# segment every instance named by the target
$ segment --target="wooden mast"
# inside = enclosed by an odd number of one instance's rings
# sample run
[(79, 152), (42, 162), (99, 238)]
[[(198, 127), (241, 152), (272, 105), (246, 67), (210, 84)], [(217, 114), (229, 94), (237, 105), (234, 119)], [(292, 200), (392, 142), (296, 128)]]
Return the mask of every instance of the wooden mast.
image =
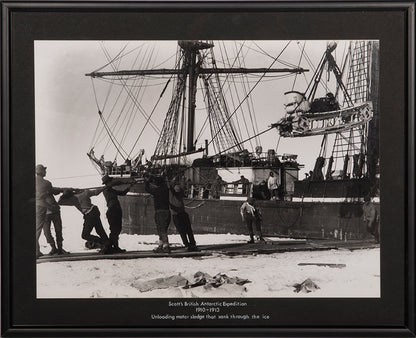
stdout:
[(201, 63), (198, 59), (198, 51), (214, 47), (213, 43), (209, 43), (195, 40), (179, 40), (178, 44), (184, 52), (184, 60), (181, 69), (159, 69), (137, 70), (122, 70), (110, 72), (92, 72), (84, 75), (94, 78), (116, 77), (127, 76), (162, 75), (181, 75), (188, 78), (188, 98), (187, 121), (186, 144), (186, 152), (191, 152), (195, 151), (195, 113), (196, 103), (197, 81), (200, 74), (228, 74), (232, 73), (236, 74), (265, 73), (302, 73), (309, 70), (301, 68), (216, 68), (205, 68), (201, 67)]

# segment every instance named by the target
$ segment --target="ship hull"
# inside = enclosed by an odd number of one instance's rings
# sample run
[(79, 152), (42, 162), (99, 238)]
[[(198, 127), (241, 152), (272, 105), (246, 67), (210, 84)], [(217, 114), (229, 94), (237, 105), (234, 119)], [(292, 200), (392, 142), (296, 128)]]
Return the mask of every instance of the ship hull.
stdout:
[[(261, 208), (263, 216), (262, 228), (264, 236), (290, 236), (296, 238), (336, 238), (340, 240), (372, 238), (366, 229), (366, 225), (363, 219), (362, 202), (325, 202), (277, 201), (272, 200), (268, 201), (258, 201), (257, 205)], [(247, 228), (241, 218), (240, 211), (241, 201), (208, 199), (204, 200), (194, 199), (185, 199), (186, 210), (190, 217), (194, 234), (223, 234), (227, 233), (238, 234), (248, 234)], [(120, 198), (123, 210), (123, 232), (131, 234), (156, 234), (156, 229), (154, 218), (153, 198), (149, 195), (142, 193), (137, 193)], [(175, 228), (171, 222), (170, 233), (175, 233)], [(378, 202), (375, 207), (379, 208)]]

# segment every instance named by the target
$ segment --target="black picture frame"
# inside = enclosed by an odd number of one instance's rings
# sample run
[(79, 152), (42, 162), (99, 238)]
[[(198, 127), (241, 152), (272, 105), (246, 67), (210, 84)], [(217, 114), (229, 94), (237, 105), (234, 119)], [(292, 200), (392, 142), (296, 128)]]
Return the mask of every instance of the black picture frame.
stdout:
[[(200, 2), (30, 1), (2, 1), (2, 109), (1, 252), (1, 335), (5, 337), (69, 337), (202, 336), (357, 337), (414, 337), (416, 333), (415, 322), (415, 287), (414, 178), (415, 106), (414, 102), (415, 80), (415, 5), (413, 1), (391, 2), (330, 2), (274, 2)], [(382, 110), (380, 122), (381, 194), (381, 292), (381, 299), (248, 299), (249, 306), (273, 313), (273, 321), (261, 325), (238, 322), (195, 323), (174, 327), (167, 323), (157, 326), (143, 319), (146, 311), (166, 308), (166, 300), (110, 299), (78, 299), (48, 300), (35, 298), (35, 278), (34, 205), (27, 202), (34, 196), (34, 80), (33, 41), (37, 39), (59, 40), (74, 39), (84, 40), (137, 39), (193, 39), (197, 38), (248, 39), (380, 39), (380, 105)]]

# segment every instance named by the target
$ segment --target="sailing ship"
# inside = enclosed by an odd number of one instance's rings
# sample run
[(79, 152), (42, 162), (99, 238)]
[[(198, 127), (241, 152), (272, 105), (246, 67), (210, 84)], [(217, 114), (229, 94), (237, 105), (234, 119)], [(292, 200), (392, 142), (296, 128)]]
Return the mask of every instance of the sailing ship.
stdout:
[[(362, 204), (365, 196), (371, 196), (377, 205), (379, 201), (378, 178), (378, 41), (350, 41), (339, 67), (334, 56), (337, 46), (335, 42), (327, 43), (316, 69), (308, 58), (304, 47), (299, 49), (300, 57), (298, 64), (283, 63), (279, 57), (290, 42), (275, 56), (267, 54), (269, 62), (260, 67), (247, 67), (244, 57), (248, 50), (246, 42), (234, 42), (234, 55), (229, 55), (226, 47), (232, 42), (196, 41), (177, 41), (174, 68), (164, 68), (151, 63), (154, 51), (147, 50), (141, 54), (141, 69), (137, 69), (138, 56), (130, 68), (121, 68), (121, 59), (133, 53), (124, 48), (114, 58), (105, 50), (108, 60), (107, 65), (85, 75), (91, 77), (98, 108), (98, 123), (88, 156), (101, 175), (107, 175), (128, 181), (134, 178), (137, 183), (125, 197), (120, 197), (123, 210), (123, 232), (135, 234), (154, 234), (152, 198), (144, 190), (142, 180), (145, 175), (162, 175), (168, 180), (175, 179), (181, 183), (187, 194), (186, 205), (195, 233), (246, 233), (239, 216), (240, 204), (249, 197), (256, 198), (263, 214), (264, 234), (308, 238), (360, 239), (369, 237), (362, 219)], [(295, 90), (294, 85), (282, 94), (288, 99), (281, 109), (285, 115), (277, 121), (270, 121), (269, 127), (262, 131), (258, 130), (255, 117), (259, 113), (253, 103), (252, 97), (263, 82), (282, 78), (303, 76), (307, 73), (313, 74), (305, 90)], [(298, 155), (290, 153), (278, 154), (279, 148), (263, 151), (260, 136), (271, 130), (277, 130), (276, 143), (281, 137), (290, 140), (322, 137), (314, 168), (303, 178), (298, 177), (303, 165), (297, 162)], [(159, 135), (153, 154), (148, 159), (144, 148), (147, 129), (151, 129)], [(279, 180), (279, 198), (270, 199), (266, 183), (271, 171)], [(172, 93), (164, 108), (165, 117), (158, 127), (154, 114), (166, 95), (169, 87)], [(109, 85), (103, 104), (99, 104), (96, 80)], [(205, 102), (204, 116), (197, 107), (198, 96)], [(302, 56), (307, 60), (312, 69), (299, 67)], [(128, 150), (125, 145), (129, 132), (135, 135)], [(98, 143), (105, 144), (100, 156), (96, 155)], [(208, 131), (209, 137), (200, 144), (203, 131)], [(144, 102), (153, 102), (150, 106), (144, 108)], [(196, 118), (203, 115), (202, 122), (197, 123)], [(135, 113), (139, 115), (138, 123), (134, 122)], [(253, 46), (264, 52), (255, 41)], [(105, 154), (111, 147), (112, 155)], [(242, 90), (236, 88), (236, 83), (242, 86)], [(215, 56), (219, 49), (221, 58)], [(310, 146), (304, 150), (311, 153)], [(121, 157), (123, 164), (117, 164)]]

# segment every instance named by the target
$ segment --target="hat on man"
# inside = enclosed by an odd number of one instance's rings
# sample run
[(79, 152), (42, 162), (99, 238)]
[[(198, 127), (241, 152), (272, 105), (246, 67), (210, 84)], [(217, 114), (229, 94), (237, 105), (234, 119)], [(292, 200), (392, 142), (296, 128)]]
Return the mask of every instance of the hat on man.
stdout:
[(36, 173), (40, 173), (46, 170), (48, 168), (42, 165), (43, 164), (38, 164), (37, 166), (36, 164), (35, 171)]

